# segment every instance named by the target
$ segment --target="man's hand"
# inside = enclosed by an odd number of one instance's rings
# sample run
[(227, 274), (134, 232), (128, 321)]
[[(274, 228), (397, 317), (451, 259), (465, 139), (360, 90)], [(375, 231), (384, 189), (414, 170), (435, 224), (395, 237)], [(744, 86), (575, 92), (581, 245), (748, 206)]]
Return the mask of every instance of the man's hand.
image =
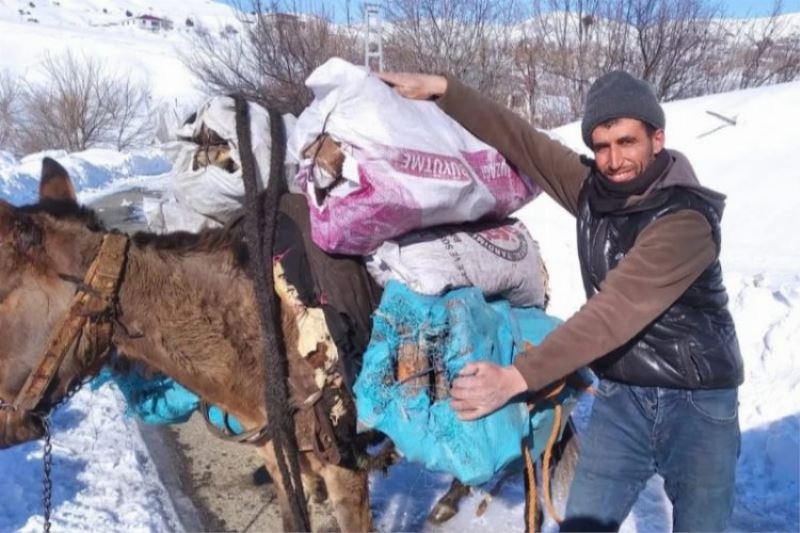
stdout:
[(399, 72), (384, 72), (376, 74), (380, 79), (394, 87), (395, 91), (399, 94), (407, 98), (419, 100), (424, 100), (444, 94), (447, 88), (447, 80), (444, 76)]
[(527, 384), (518, 370), (513, 366), (502, 367), (493, 363), (485, 362), (469, 363), (463, 368), (454, 381), (451, 390), (451, 405), (461, 420), (471, 420), (479, 418), (491, 413), (503, 406), (513, 397), (527, 390)]

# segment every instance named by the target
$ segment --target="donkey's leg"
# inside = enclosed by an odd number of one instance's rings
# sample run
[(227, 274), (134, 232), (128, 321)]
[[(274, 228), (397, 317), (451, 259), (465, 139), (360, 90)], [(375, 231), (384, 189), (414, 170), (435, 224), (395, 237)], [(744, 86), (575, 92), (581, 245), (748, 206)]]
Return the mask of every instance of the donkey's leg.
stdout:
[(372, 531), (373, 527), (368, 488), (368, 472), (360, 469), (355, 470), (328, 464), (320, 464), (319, 472), (324, 479), (329, 499), (333, 506), (339, 527), (344, 532), (361, 532)]
[[(284, 531), (294, 531), (298, 529), (292, 522), (292, 513), (288, 498), (284, 490), (283, 479), (277, 464), (277, 460), (273, 444), (270, 442), (256, 449), (263, 459), (267, 470), (272, 478), (275, 488), (281, 515)], [(301, 474), (305, 497), (309, 512), (312, 530), (316, 530), (314, 518), (320, 514), (315, 510), (326, 498), (323, 480), (313, 472), (314, 468), (308, 461), (309, 453), (301, 453), (299, 458), (300, 462)]]
[(461, 499), (469, 494), (470, 490), (469, 486), (463, 484), (456, 478), (454, 478), (449, 489), (436, 503), (428, 516), (428, 521), (434, 524), (440, 524), (448, 520), (457, 514)]
[(347, 531), (339, 529), (337, 517), (331, 514), (331, 510), (325, 502), (329, 499), (326, 484), (320, 470), (322, 466), (313, 451), (301, 453), (301, 462), (303, 481), (313, 531), (335, 532), (340, 531)]
[(273, 481), (279, 506), (284, 531), (290, 531), (294, 530), (291, 518), (291, 509), (288, 498), (285, 492), (281, 474), (277, 465), (277, 461), (274, 448), (270, 441), (264, 445), (257, 448), (257, 451), (264, 461), (265, 466)]

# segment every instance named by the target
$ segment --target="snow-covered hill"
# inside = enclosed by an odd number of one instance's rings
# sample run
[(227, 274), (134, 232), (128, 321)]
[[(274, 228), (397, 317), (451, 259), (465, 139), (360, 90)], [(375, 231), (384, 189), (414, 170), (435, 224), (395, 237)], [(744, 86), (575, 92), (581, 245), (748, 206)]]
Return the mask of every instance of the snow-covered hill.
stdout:
[[(209, 0), (124, 0), (111, 2), (107, 0), (0, 0), (0, 47), (4, 52), (0, 57), (0, 71), (7, 70), (20, 79), (35, 80), (45, 75), (39, 67), (45, 54), (59, 54), (68, 50), (78, 55), (94, 57), (104, 61), (113, 69), (127, 73), (148, 83), (156, 103), (163, 102), (182, 110), (188, 109), (198, 103), (200, 96), (194, 79), (179, 58), (179, 53), (190, 50), (189, 36), (201, 27), (218, 33), (227, 27), (237, 29), (240, 25), (236, 12), (227, 5)], [(126, 26), (121, 24), (143, 14), (171, 21), (173, 29), (152, 31), (133, 25)]]
[(43, 27), (100, 27), (118, 25), (128, 18), (145, 15), (171, 19), (176, 29), (185, 26), (186, 19), (190, 19), (195, 23), (203, 23), (212, 28), (221, 25), (237, 23), (236, 11), (228, 5), (211, 0), (114, 0), (0, 0), (0, 20), (11, 22), (22, 22), (41, 25)]

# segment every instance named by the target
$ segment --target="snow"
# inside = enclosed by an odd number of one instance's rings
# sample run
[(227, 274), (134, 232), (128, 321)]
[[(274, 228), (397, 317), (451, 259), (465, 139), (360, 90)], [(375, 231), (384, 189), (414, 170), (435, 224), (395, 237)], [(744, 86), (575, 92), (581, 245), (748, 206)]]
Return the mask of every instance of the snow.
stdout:
[(22, 205), (35, 202), (38, 195), (39, 180), (42, 158), (49, 157), (58, 160), (69, 172), (81, 201), (88, 202), (98, 194), (108, 194), (112, 189), (124, 188), (145, 177), (158, 176), (172, 171), (172, 163), (161, 149), (153, 148), (124, 153), (106, 149), (94, 149), (68, 154), (62, 150), (54, 150), (32, 154), (18, 160), (6, 152), (0, 152), (0, 197), (16, 205)]
[[(133, 16), (150, 15), (172, 20), (176, 27), (184, 24), (185, 19), (190, 17), (196, 21), (208, 24), (237, 23), (236, 11), (229, 5), (211, 0), (193, 0), (189, 2), (182, 0), (120, 0), (112, 2), (105, 0), (0, 0), (0, 19), (18, 23), (37, 24), (48, 27), (79, 27), (83, 26), (98, 27), (114, 25), (126, 19), (128, 10)], [(37, 23), (27, 22), (31, 18), (37, 19)]]
[[(722, 262), (745, 363), (746, 379), (740, 391), (741, 456), (737, 467), (736, 504), (729, 531), (800, 531), (800, 266), (800, 238), (796, 237), (798, 171), (796, 130), (800, 120), (800, 82), (667, 103), (667, 146), (686, 152), (703, 184), (729, 195), (723, 225)], [(53, 426), (54, 531), (174, 531), (182, 528), (134, 421), (125, 417), (123, 399), (108, 385), (96, 391), (83, 390), (55, 414)], [(159, 97), (192, 104), (199, 97), (189, 75), (175, 55), (185, 41), (185, 30), (155, 34), (136, 29), (99, 25), (123, 19), (125, 10), (171, 17), (178, 28), (189, 15), (214, 24), (236, 23), (227, 6), (201, 0), (138, 1), (61, 0), (59, 7), (46, 0), (35, 0), (36, 8), (28, 8), (28, 1), (0, 0), (0, 45), (5, 51), (0, 65), (28, 78), (46, 50), (75, 49), (98, 54), (146, 77)], [(450, 479), (404, 463), (392, 469), (388, 477), (377, 474), (372, 479), (373, 510), (379, 530), (476, 531), (480, 530), (523, 531), (523, 491), (519, 477), (507, 484), (494, 498), (483, 517), (474, 516), (482, 492), (469, 496), (458, 516), (440, 528), (423, 521), (433, 502), (447, 487)], [(57, 158), (73, 174), (81, 201), (88, 202), (106, 193), (132, 187), (163, 188), (172, 164), (163, 150), (155, 147), (129, 153), (96, 149), (74, 154), (55, 152), (33, 154), (21, 159), (0, 151), (0, 197), (20, 205), (36, 198), (40, 161), (46, 155)], [(518, 213), (539, 242), (551, 276), (551, 313), (565, 318), (576, 311), (584, 301), (575, 247), (574, 220), (551, 200), (542, 197)], [(4, 476), (0, 509), (0, 531), (37, 531), (41, 529), (41, 442), (0, 451), (0, 471)], [(624, 532), (669, 530), (671, 510), (659, 478), (652, 479), (622, 528)], [(573, 148), (584, 152), (577, 123), (553, 131)], [(578, 425), (585, 424), (592, 398), (588, 398), (577, 408)], [(21, 8), (34, 10), (39, 23), (26, 22), (17, 11)], [(735, 127), (711, 115), (710, 111), (736, 120)], [(553, 532), (557, 526), (549, 519), (544, 528)]]
[[(142, 439), (135, 420), (121, 415), (124, 401), (116, 390), (106, 387), (97, 391), (83, 390), (57, 412), (52, 423), (53, 441), (53, 509), (52, 525), (54, 531), (174, 531), (180, 528), (180, 523)], [(42, 489), (42, 445), (37, 441), (0, 452), (0, 471), (4, 472), (3, 496), (0, 500), (0, 531), (41, 531), (43, 524), (41, 501)]]
[[(149, 0), (34, 0), (0, 0), (0, 49), (6, 51), (0, 61), (0, 71), (7, 70), (28, 82), (42, 81), (48, 75), (39, 67), (46, 54), (57, 57), (68, 51), (79, 59), (85, 56), (101, 60), (112, 74), (126, 74), (149, 85), (153, 99), (153, 108), (176, 110), (182, 116), (201, 102), (203, 95), (180, 58), (180, 54), (192, 52), (191, 35), (201, 27), (213, 33), (228, 26), (241, 32), (241, 24), (234, 9), (230, 6), (209, 0), (160, 0), (156, 2)], [(127, 18), (126, 10), (136, 16), (148, 14), (173, 20), (173, 30), (153, 32), (135, 27), (118, 25)], [(191, 19), (196, 26), (186, 26), (186, 19)]]

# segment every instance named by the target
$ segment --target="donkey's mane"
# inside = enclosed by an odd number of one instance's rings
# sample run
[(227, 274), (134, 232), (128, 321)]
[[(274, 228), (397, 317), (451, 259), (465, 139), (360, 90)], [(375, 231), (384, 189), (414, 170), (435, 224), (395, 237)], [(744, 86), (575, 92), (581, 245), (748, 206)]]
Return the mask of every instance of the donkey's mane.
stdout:
[(19, 211), (26, 214), (46, 214), (60, 220), (72, 219), (81, 223), (92, 231), (99, 232), (104, 232), (106, 228), (92, 209), (79, 205), (74, 202), (66, 200), (54, 200), (46, 199), (34, 204), (23, 206), (18, 208)]
[[(209, 228), (196, 233), (179, 231), (162, 234), (140, 231), (131, 236), (132, 243), (140, 247), (182, 255), (192, 253), (206, 253), (227, 250), (231, 251), (238, 266), (244, 266), (247, 262), (247, 247), (242, 238), (241, 217), (235, 217), (232, 222), (222, 228)], [(48, 200), (34, 204), (18, 207), (19, 211), (29, 215), (40, 214), (47, 214), (58, 220), (75, 220), (94, 232), (104, 232), (108, 231), (94, 210), (67, 200)]]
[(177, 254), (204, 253), (228, 250), (232, 252), (238, 265), (243, 266), (247, 261), (247, 248), (242, 235), (240, 219), (236, 218), (233, 222), (222, 228), (216, 228), (204, 229), (197, 233), (193, 233), (185, 231), (179, 231), (162, 234), (158, 234), (150, 232), (136, 232), (131, 238), (134, 244), (140, 247)]

